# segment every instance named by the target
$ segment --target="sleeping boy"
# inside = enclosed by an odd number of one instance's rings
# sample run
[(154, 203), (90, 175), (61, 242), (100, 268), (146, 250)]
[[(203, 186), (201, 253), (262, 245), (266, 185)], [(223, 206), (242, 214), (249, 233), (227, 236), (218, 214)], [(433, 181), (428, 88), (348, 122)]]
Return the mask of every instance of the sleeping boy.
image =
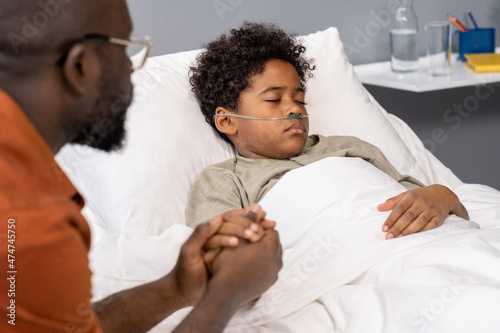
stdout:
[(205, 51), (198, 56), (196, 67), (191, 68), (190, 81), (206, 120), (222, 138), (233, 145), (238, 152), (235, 158), (207, 167), (198, 177), (191, 189), (186, 210), (186, 224), (193, 227), (214, 215), (223, 213), (229, 210), (246, 208), (260, 201), (271, 188), (289, 171), (331, 156), (346, 157), (358, 157), (370, 163), (403, 185), (408, 190), (377, 206), (380, 211), (392, 211), (381, 228), (389, 239), (439, 227), (450, 213), (468, 219), (468, 213), (455, 194), (445, 186), (439, 185), (425, 186), (414, 178), (400, 174), (376, 147), (355, 137), (308, 135), (309, 122), (305, 99), (307, 79), (311, 77), (314, 67), (311, 60), (304, 57), (305, 49), (296, 38), (273, 25), (246, 23), (239, 29), (234, 29), (229, 33), (208, 44)]

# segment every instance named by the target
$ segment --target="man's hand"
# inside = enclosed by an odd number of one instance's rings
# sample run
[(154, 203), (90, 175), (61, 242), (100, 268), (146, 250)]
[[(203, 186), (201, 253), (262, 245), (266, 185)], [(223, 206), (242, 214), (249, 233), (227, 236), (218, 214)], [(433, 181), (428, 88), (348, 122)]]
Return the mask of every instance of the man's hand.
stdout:
[(444, 186), (440, 185), (431, 185), (425, 187), (405, 192), (389, 199), (384, 203), (378, 206), (379, 211), (392, 211), (383, 226), (382, 231), (387, 232), (386, 239), (412, 234), (420, 231), (424, 231), (432, 229), (442, 225), (449, 214), (455, 214), (465, 219), (469, 219), (467, 211), (458, 198), (451, 190)]
[[(94, 304), (94, 308), (104, 332), (146, 332), (170, 315), (181, 308), (196, 304), (205, 293), (208, 279), (208, 274), (203, 258), (204, 251), (203, 247), (207, 240), (216, 233), (222, 224), (222, 220), (219, 216), (199, 225), (181, 248), (176, 265), (172, 271), (165, 276), (155, 281), (122, 291)], [(224, 323), (227, 317), (219, 314)], [(206, 307), (201, 308), (204, 312)]]
[(190, 306), (195, 304), (201, 297), (205, 291), (208, 278), (207, 270), (203, 258), (205, 252), (203, 248), (206, 242), (218, 231), (222, 224), (222, 219), (219, 215), (207, 222), (199, 225), (181, 248), (177, 263), (174, 269), (164, 278), (173, 278), (180, 297), (184, 300), (184, 306)]
[(209, 281), (204, 295), (194, 308), (183, 321), (174, 331), (175, 333), (182, 332), (221, 332), (239, 307), (257, 298), (275, 282), (282, 265), (282, 251), (277, 231), (270, 229), (265, 229), (261, 240), (253, 243), (242, 239), (237, 247), (227, 247), (222, 249), (219, 255), (215, 258), (213, 275)]
[(212, 271), (213, 275), (209, 283), (208, 289), (223, 291), (229, 295), (236, 301), (238, 306), (244, 305), (260, 296), (266, 290), (277, 280), (278, 273), (282, 266), (282, 250), (277, 231), (270, 229), (264, 230), (262, 239), (254, 243), (245, 240), (241, 240), (239, 246), (235, 248), (223, 248), (213, 262)]
[[(204, 247), (208, 240), (218, 232), (223, 224), (224, 217), (216, 216), (208, 222), (199, 225), (181, 248), (176, 265), (170, 273), (158, 280), (119, 292), (93, 304), (103, 330), (107, 332), (146, 332), (177, 310), (186, 306), (195, 305), (194, 309), (174, 332), (221, 332), (241, 303), (258, 296), (274, 282), (281, 267), (281, 248), (277, 232), (273, 230), (263, 230), (261, 239), (255, 243), (239, 239), (240, 244), (235, 248), (226, 248), (229, 252), (222, 251), (215, 261), (218, 270), (210, 279), (203, 258), (205, 252)], [(247, 214), (250, 219), (260, 220), (269, 226), (274, 226), (274, 222), (264, 222), (265, 214), (258, 208), (255, 212), (245, 211), (239, 217)], [(225, 216), (231, 221), (236, 217), (232, 213)], [(222, 237), (220, 244), (226, 244)]]
[(246, 209), (229, 211), (221, 216), (217, 215), (208, 222), (199, 225), (187, 241), (182, 246), (176, 266), (168, 276), (173, 277), (180, 295), (185, 301), (185, 306), (195, 305), (205, 291), (206, 283), (209, 277), (207, 273), (207, 267), (210, 268), (214, 259), (224, 247), (236, 247), (240, 242), (240, 238), (255, 242), (259, 241), (264, 235), (264, 229), (273, 229), (276, 223), (265, 219), (266, 214), (259, 205), (255, 204)]

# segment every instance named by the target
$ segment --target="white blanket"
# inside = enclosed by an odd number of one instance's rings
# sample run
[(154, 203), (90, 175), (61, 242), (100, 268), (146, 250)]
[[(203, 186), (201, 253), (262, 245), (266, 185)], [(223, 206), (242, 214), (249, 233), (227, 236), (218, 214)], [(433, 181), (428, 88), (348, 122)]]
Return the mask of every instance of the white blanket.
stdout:
[[(276, 220), (284, 251), (284, 266), (276, 283), (254, 304), (238, 311), (229, 324), (226, 332), (484, 332), (500, 332), (500, 208), (500, 192), (483, 185), (463, 185), (455, 191), (468, 209), (472, 219), (482, 225), (450, 215), (443, 226), (430, 231), (386, 241), (381, 228), (389, 212), (377, 212), (377, 205), (406, 189), (371, 165), (357, 158), (338, 158), (332, 157), (290, 172), (282, 178), (261, 202), (269, 217)], [(118, 290), (158, 278), (173, 268), (180, 246), (190, 233), (189, 228), (178, 225), (170, 228), (159, 236), (123, 235), (106, 234), (97, 241), (92, 252), (92, 264), (96, 299)], [(156, 327), (152, 332), (170, 332), (191, 309), (187, 308), (179, 311)]]
[[(377, 212), (377, 205), (405, 190), (401, 185), (368, 163), (358, 158), (340, 158), (332, 157), (288, 173), (266, 196), (261, 202), (269, 217), (277, 221), (284, 252), (284, 265), (277, 283), (252, 306), (237, 313), (226, 332), (285, 332), (495, 332), (500, 330), (500, 229), (481, 230), (477, 223), (450, 216), (443, 225), (435, 230), (386, 241), (380, 228), (390, 212)], [(490, 227), (495, 224), (491, 221), (487, 221)]]

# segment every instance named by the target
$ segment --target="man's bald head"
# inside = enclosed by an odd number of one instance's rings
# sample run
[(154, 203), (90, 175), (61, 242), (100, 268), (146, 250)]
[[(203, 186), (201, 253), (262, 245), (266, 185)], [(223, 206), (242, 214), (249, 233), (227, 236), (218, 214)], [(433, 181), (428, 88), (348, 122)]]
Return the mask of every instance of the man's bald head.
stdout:
[(124, 1), (88, 0), (2, 0), (0, 7), (0, 71), (16, 71), (17, 75), (22, 69), (31, 71), (41, 67), (48, 61), (54, 62), (54, 58), (60, 57), (65, 51), (71, 41), (90, 33), (96, 33), (109, 34), (109, 29), (111, 22), (118, 24), (116, 12), (118, 6), (123, 8)]

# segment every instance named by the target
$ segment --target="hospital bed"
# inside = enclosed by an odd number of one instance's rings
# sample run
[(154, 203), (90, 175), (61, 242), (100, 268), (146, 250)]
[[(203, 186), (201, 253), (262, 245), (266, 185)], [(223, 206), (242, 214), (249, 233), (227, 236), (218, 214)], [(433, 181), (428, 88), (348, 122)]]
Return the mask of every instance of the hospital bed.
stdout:
[[(379, 193), (372, 187), (363, 197), (343, 172), (357, 170), (361, 176), (369, 176), (372, 171), (356, 159), (328, 159), (299, 169), (277, 185), (261, 202), (271, 218), (276, 220), (284, 248), (284, 265), (277, 283), (255, 303), (240, 310), (228, 325), (227, 332), (389, 332), (500, 331), (500, 220), (500, 192), (490, 187), (477, 184), (465, 184), (425, 148), (422, 142), (402, 120), (386, 112), (363, 87), (346, 57), (336, 28), (329, 29), (301, 37), (317, 68), (308, 83), (307, 100), (310, 117), (310, 134), (337, 135), (353, 135), (378, 146), (400, 173), (410, 175), (427, 185), (435, 183), (446, 185), (456, 193), (469, 211), (472, 223), (451, 216), (442, 227), (431, 231), (387, 241), (380, 229), (385, 218), (371, 206), (370, 200), (379, 200), (400, 189), (389, 181), (375, 185), (389, 188), (388, 192)], [(180, 246), (192, 231), (184, 225), (184, 211), (190, 185), (205, 166), (234, 157), (234, 150), (214, 133), (200, 112), (188, 81), (188, 72), (199, 50), (151, 58), (144, 68), (134, 73), (135, 99), (129, 111), (126, 126), (128, 134), (124, 150), (110, 154), (79, 146), (65, 146), (56, 159), (87, 200), (83, 212), (92, 229), (91, 267), (93, 271), (93, 293), (96, 300), (115, 292), (161, 277), (174, 266)], [(295, 182), (332, 166), (336, 168), (327, 191), (329, 200), (336, 200), (336, 206), (324, 201), (325, 195), (295, 202), (278, 200)], [(179, 311), (155, 328), (153, 332), (168, 332), (187, 314), (188, 308)], [(333, 224), (304, 206), (352, 213), (329, 217)], [(323, 182), (308, 178), (306, 193), (316, 192)]]

